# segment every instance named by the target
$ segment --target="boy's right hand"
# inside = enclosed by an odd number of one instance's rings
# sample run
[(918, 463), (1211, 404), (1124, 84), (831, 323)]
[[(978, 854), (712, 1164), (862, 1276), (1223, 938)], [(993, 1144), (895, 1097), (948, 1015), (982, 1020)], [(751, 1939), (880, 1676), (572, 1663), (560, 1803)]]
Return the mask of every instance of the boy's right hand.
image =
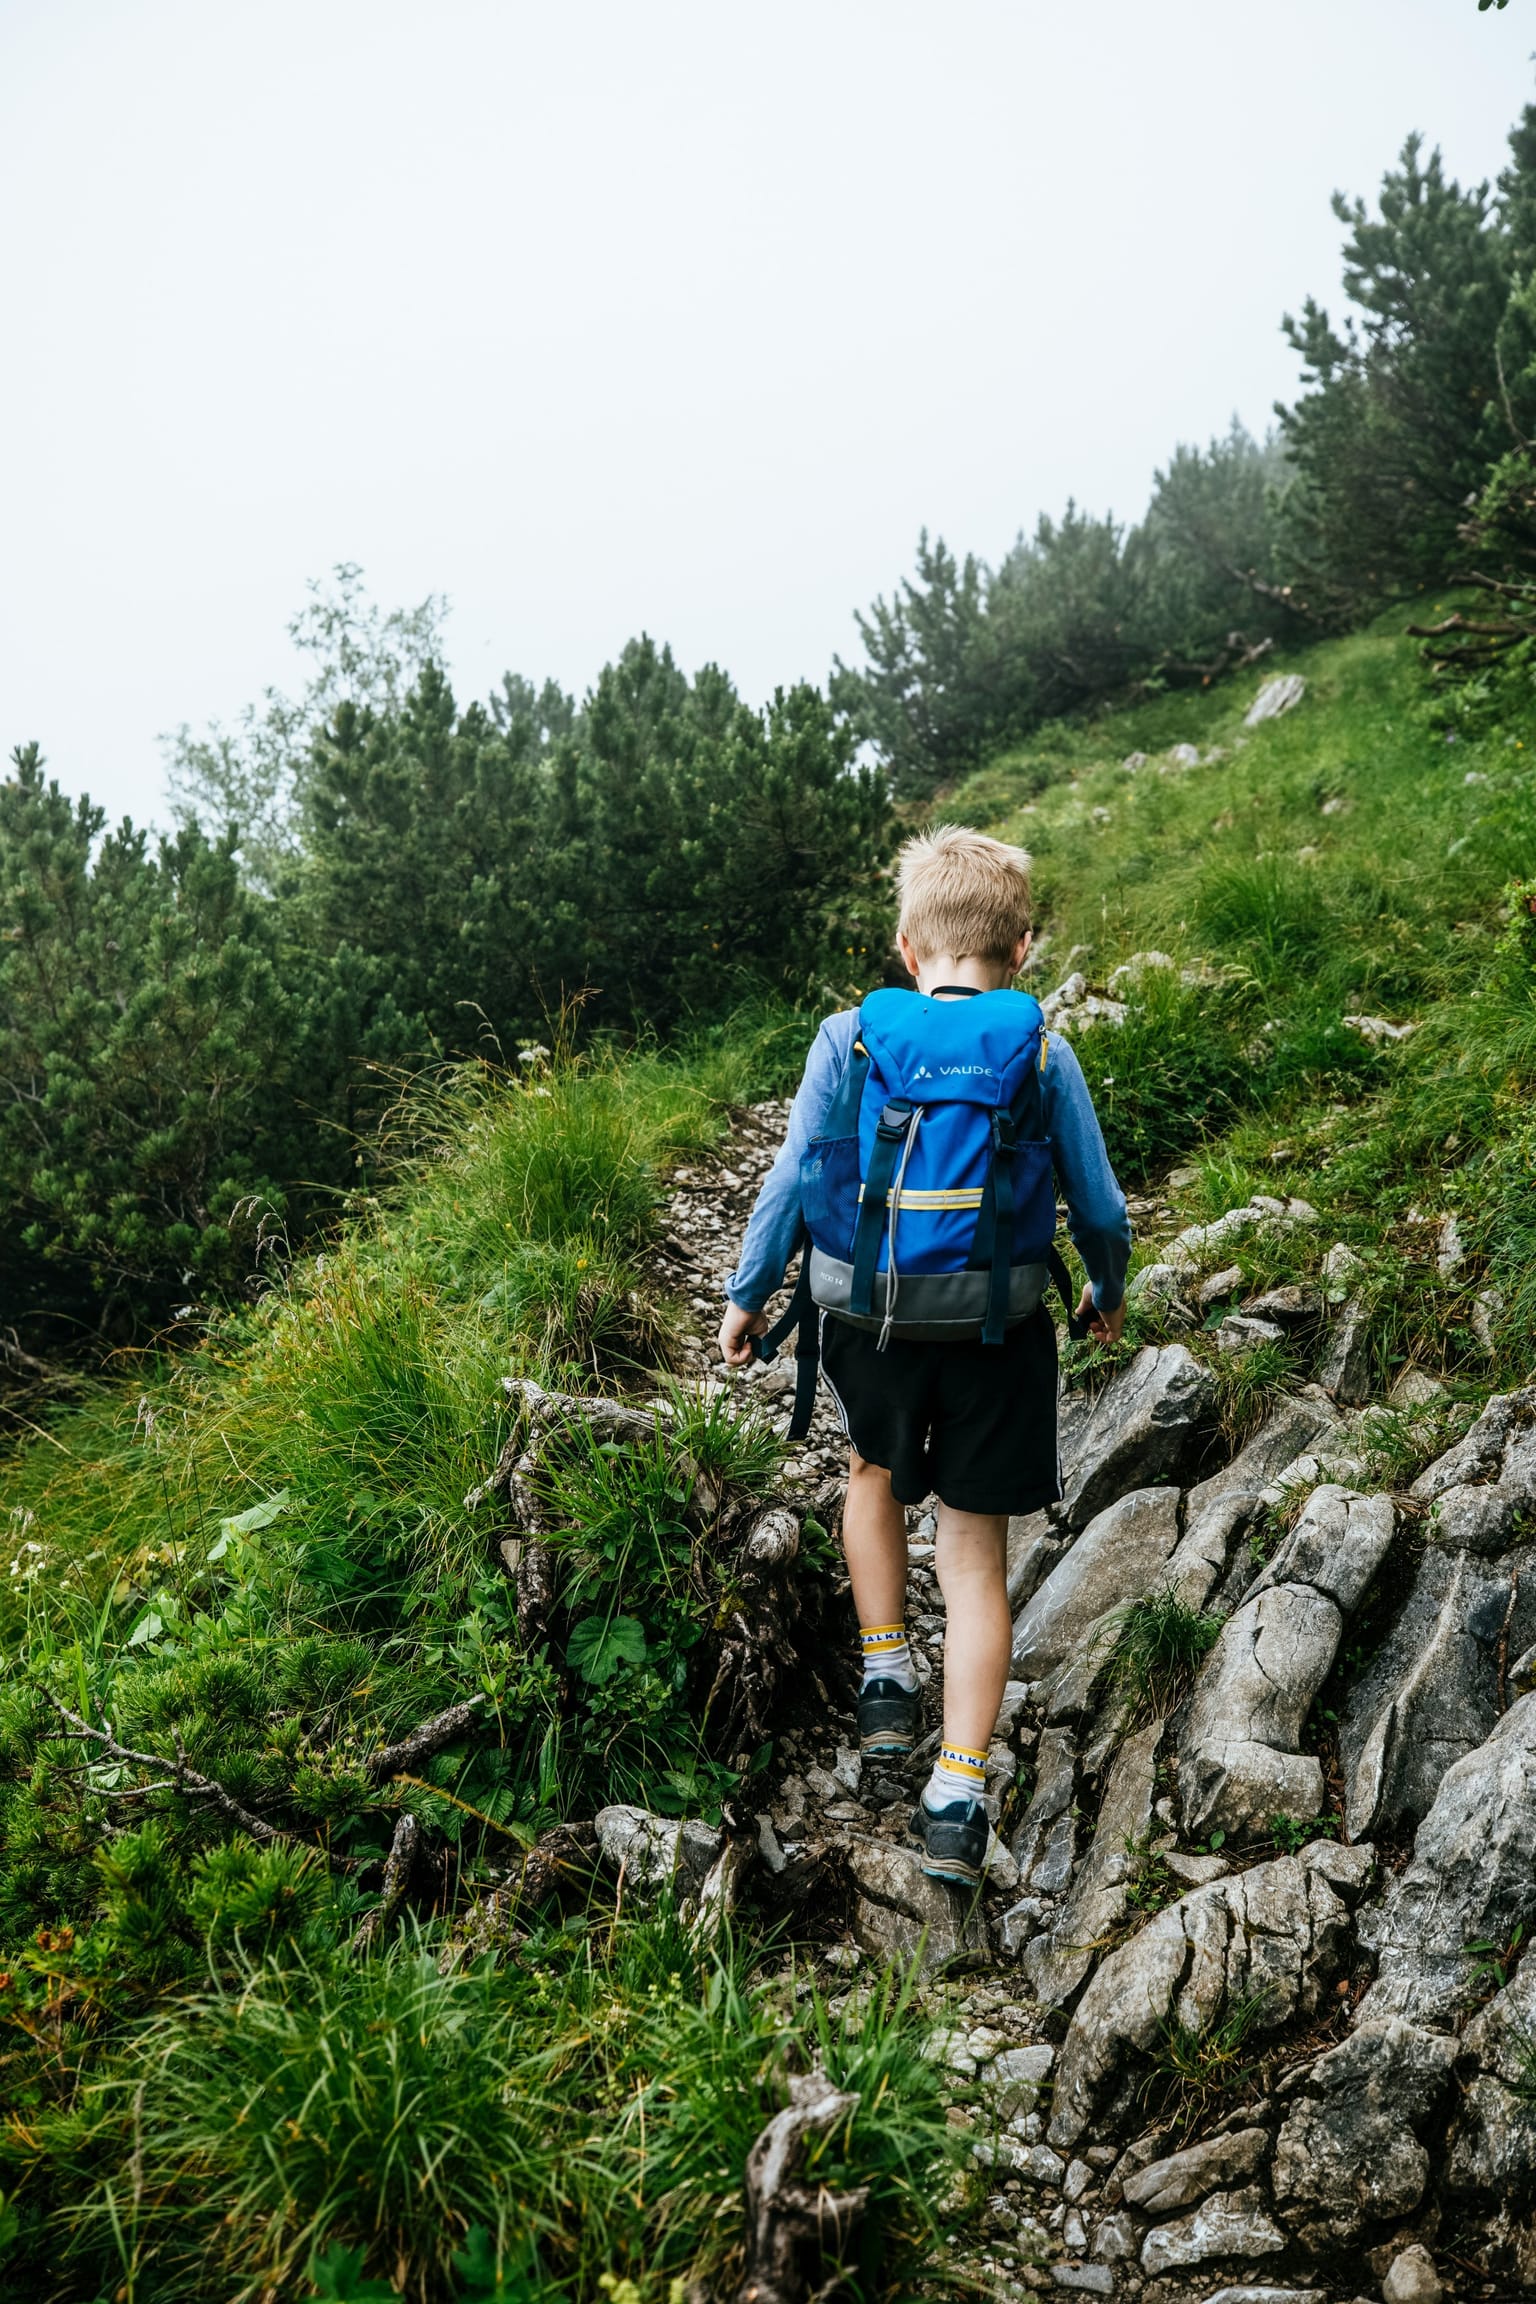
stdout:
[(753, 1313), (728, 1302), (720, 1327), (718, 1340), (721, 1357), (729, 1367), (744, 1367), (752, 1360), (751, 1337), (764, 1333), (769, 1325), (767, 1315), (761, 1312)]
[(1077, 1310), (1077, 1318), (1089, 1320), (1088, 1332), (1098, 1343), (1109, 1344), (1119, 1340), (1125, 1324), (1125, 1305), (1124, 1300), (1113, 1312), (1105, 1313), (1096, 1308), (1091, 1283), (1084, 1286)]

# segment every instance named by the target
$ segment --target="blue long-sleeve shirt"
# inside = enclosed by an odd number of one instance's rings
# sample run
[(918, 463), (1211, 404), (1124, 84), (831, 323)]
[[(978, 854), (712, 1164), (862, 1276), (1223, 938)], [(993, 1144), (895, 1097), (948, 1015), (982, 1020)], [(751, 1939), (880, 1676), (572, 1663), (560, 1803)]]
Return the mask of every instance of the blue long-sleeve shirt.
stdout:
[[(1110, 1165), (1100, 1126), (1078, 1059), (1065, 1037), (1047, 1033), (1042, 1039), (1042, 1082), (1044, 1120), (1068, 1213), (1068, 1231), (1090, 1277), (1097, 1309), (1113, 1312), (1122, 1302), (1132, 1240), (1125, 1198)], [(726, 1285), (731, 1303), (757, 1313), (780, 1286), (801, 1234), (800, 1161), (825, 1119), (849, 1064), (858, 1025), (857, 1010), (831, 1014), (818, 1028), (791, 1111), (785, 1141), (756, 1198), (736, 1269)]]

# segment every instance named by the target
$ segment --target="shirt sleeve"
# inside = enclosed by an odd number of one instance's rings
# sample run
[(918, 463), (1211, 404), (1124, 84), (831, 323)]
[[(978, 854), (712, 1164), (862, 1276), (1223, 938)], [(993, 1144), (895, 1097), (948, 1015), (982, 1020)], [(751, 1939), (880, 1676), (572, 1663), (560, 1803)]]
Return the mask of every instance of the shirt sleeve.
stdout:
[(1131, 1231), (1125, 1197), (1111, 1167), (1098, 1118), (1076, 1053), (1063, 1035), (1048, 1032), (1043, 1042), (1042, 1075), (1044, 1115), (1051, 1139), (1056, 1170), (1068, 1208), (1068, 1230), (1092, 1283), (1095, 1306), (1102, 1312), (1114, 1312), (1122, 1302), (1131, 1246)]
[(857, 1011), (843, 1011), (824, 1020), (809, 1051), (802, 1079), (792, 1105), (784, 1143), (761, 1187), (747, 1225), (737, 1266), (725, 1286), (730, 1301), (743, 1310), (759, 1312), (780, 1286), (801, 1234), (800, 1162), (829, 1111), (849, 1060), (857, 1025)]

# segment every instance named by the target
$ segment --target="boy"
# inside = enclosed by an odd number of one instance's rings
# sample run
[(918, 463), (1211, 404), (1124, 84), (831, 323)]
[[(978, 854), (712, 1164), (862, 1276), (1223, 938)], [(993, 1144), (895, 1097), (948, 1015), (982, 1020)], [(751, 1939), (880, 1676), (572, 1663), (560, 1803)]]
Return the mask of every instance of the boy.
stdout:
[[(988, 1842), (984, 1766), (1009, 1669), (1012, 1629), (1006, 1591), (1007, 1520), (1060, 1498), (1056, 1434), (1057, 1372), (1055, 1326), (1043, 1303), (1007, 1326), (1001, 1343), (885, 1337), (832, 1311), (821, 1313), (821, 1365), (851, 1443), (843, 1540), (861, 1632), (864, 1678), (859, 1704), (860, 1748), (867, 1754), (905, 1755), (915, 1742), (920, 1694), (903, 1623), (908, 1569), (905, 1507), (938, 1494), (936, 1569), (945, 1604), (943, 1746), (912, 1821), (930, 1875), (968, 1883), (979, 1880)], [(899, 863), (899, 951), (921, 994), (936, 1002), (1009, 994), (1031, 944), (1028, 856), (969, 829), (943, 826), (904, 844)], [(1130, 1235), (1126, 1209), (1078, 1061), (1066, 1039), (1042, 1034), (1039, 1061), (1044, 1133), (1068, 1209), (1069, 1231), (1089, 1274), (1077, 1312), (1101, 1342), (1120, 1336)], [(785, 1143), (756, 1200), (729, 1292), (718, 1344), (728, 1366), (745, 1367), (802, 1231), (800, 1160), (831, 1109), (855, 1057), (860, 1015), (848, 1010), (822, 1022), (792, 1108)]]

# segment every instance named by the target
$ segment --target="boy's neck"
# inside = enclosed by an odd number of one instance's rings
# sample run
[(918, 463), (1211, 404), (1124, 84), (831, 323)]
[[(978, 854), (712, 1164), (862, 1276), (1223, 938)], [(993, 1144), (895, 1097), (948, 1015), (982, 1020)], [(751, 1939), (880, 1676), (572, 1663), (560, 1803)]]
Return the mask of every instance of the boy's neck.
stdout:
[(929, 996), (951, 987), (980, 992), (1007, 988), (1013, 981), (1013, 971), (995, 962), (977, 957), (956, 958), (952, 955), (941, 955), (921, 961), (917, 975), (917, 990)]

